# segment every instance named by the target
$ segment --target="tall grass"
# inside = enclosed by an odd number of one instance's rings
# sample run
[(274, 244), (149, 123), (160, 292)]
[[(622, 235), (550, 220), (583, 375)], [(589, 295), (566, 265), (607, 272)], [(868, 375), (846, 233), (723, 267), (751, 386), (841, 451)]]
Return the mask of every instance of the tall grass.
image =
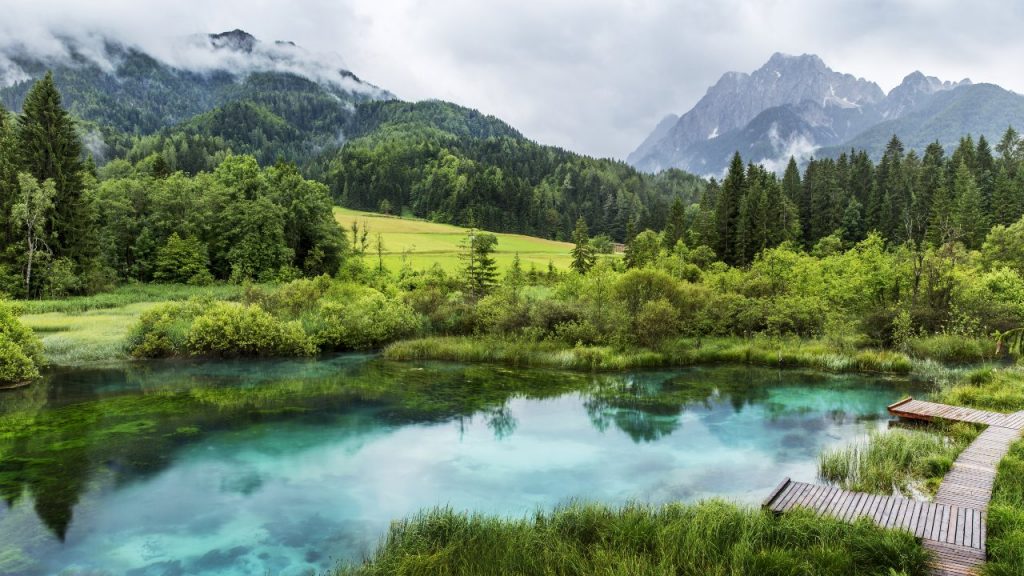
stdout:
[(491, 337), (428, 337), (395, 343), (384, 349), (384, 356), (393, 360), (442, 360), (466, 362), (494, 362), (514, 365), (573, 369), (606, 370), (725, 363), (780, 367), (801, 367), (837, 372), (866, 372), (909, 373), (914, 365), (906, 355), (889, 351), (863, 350), (845, 353), (832, 350), (826, 343), (818, 341), (728, 338), (704, 339), (700, 341), (682, 340), (656, 350), (605, 346), (571, 346), (560, 342)]
[(776, 518), (765, 512), (718, 501), (708, 501), (692, 505), (673, 504), (658, 508), (642, 505), (628, 505), (620, 508), (576, 503), (518, 520), (435, 509), (393, 524), (377, 551), (362, 565), (338, 569), (337, 576), (416, 575), (620, 575), (661, 574), (700, 575), (813, 575), (822, 576), (902, 573), (908, 575), (926, 574), (927, 554), (910, 533), (882, 530), (863, 519), (851, 525), (800, 510)]
[(1017, 367), (1008, 369), (984, 369), (973, 371), (956, 383), (945, 387), (937, 397), (938, 401), (950, 404), (1000, 412), (1013, 412), (1024, 410), (1024, 369)]
[[(882, 494), (900, 493), (911, 497), (916, 492), (933, 493), (959, 454), (979, 434), (974, 426), (963, 424), (954, 424), (944, 428), (934, 427), (929, 431), (921, 431), (897, 429), (871, 433), (863, 440), (822, 452), (819, 458), (819, 473), (822, 478), (850, 490)], [(949, 435), (932, 433), (945, 431)]]
[(988, 533), (987, 548), (989, 555), (989, 560), (984, 569), (985, 576), (1018, 576), (1024, 573), (1024, 441), (1020, 441), (1011, 447), (1010, 452), (1000, 463), (988, 515)]
[(986, 340), (964, 336), (947, 334), (937, 334), (935, 335), (912, 338), (908, 343), (911, 355), (917, 358), (924, 358), (931, 359), (946, 363), (976, 363), (995, 358), (995, 343), (990, 340)]

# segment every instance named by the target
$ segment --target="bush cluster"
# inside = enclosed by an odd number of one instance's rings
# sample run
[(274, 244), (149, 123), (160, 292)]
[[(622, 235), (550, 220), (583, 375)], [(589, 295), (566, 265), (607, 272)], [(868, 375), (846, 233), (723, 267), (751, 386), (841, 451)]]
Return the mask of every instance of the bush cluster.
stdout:
[(26, 327), (18, 320), (13, 311), (6, 303), (0, 300), (0, 385), (7, 385), (30, 380), (39, 376), (39, 369), (44, 363), (41, 343), (31, 330)]
[(334, 281), (326, 277), (293, 281), (270, 291), (255, 287), (244, 290), (238, 302), (198, 298), (183, 302), (163, 304), (143, 314), (129, 337), (128, 348), (132, 356), (149, 358), (182, 356), (310, 356), (322, 351), (372, 350), (398, 339), (415, 334), (420, 327), (420, 317), (404, 302), (368, 287)]

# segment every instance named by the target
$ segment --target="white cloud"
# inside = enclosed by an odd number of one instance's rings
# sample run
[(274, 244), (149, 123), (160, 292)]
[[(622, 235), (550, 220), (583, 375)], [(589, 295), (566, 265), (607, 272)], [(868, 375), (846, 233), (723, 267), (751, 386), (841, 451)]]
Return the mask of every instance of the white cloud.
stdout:
[(269, 0), (81, 1), (36, 0), (5, 5), (0, 23), (0, 45), (19, 42), (38, 50), (55, 50), (52, 34), (111, 34), (154, 51), (165, 50), (170, 40), (191, 34), (243, 28), (263, 40), (291, 40), (315, 54), (340, 54), (348, 68), (360, 76), (407, 99), (443, 98), (504, 118), (531, 138), (591, 154), (625, 157), (667, 112), (685, 112), (727, 70), (750, 71), (760, 66), (773, 52), (818, 53), (833, 69), (872, 79), (889, 89), (915, 68), (948, 80), (969, 77), (1024, 92), (1018, 63), (1024, 58), (1024, 5), (1010, 0), (979, 0), (969, 4), (952, 0), (712, 0), (681, 2), (666, 0), (550, 0), (542, 3), (519, 0), (302, 0), (275, 2)]

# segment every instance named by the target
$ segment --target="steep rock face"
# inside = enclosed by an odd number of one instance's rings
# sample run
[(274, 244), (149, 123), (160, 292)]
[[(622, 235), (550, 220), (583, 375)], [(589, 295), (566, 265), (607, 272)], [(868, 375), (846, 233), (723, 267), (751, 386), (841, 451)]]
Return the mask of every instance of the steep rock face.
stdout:
[(949, 82), (917, 72), (908, 75), (901, 84), (886, 94), (873, 82), (833, 71), (814, 55), (788, 56), (777, 53), (763, 66), (751, 74), (731, 72), (724, 75), (692, 109), (668, 127), (669, 115), (627, 160), (641, 170), (653, 172), (673, 167), (707, 175), (717, 175), (724, 171), (732, 154), (739, 150), (746, 160), (782, 166), (791, 154), (798, 157), (826, 153), (831, 154), (861, 142), (874, 146), (878, 130), (899, 129), (912, 134), (912, 140), (945, 141), (949, 136), (942, 127), (954, 125), (967, 132), (991, 134), (992, 118), (965, 116), (966, 107), (948, 108), (934, 105), (937, 96), (962, 91), (971, 93), (966, 98), (985, 110), (995, 110), (989, 101), (994, 98), (1003, 103), (1007, 98), (1002, 94), (968, 89), (972, 87), (971, 81)]
[(761, 113), (773, 107), (810, 102), (819, 103), (821, 107), (836, 110), (858, 109), (881, 101), (886, 96), (875, 83), (830, 70), (819, 57), (813, 55), (787, 56), (776, 52), (763, 67), (750, 74), (734, 72), (726, 73), (689, 112), (681, 116), (674, 126), (656, 142), (649, 140), (628, 158), (629, 163), (644, 170), (655, 171), (670, 167), (687, 167), (691, 157), (700, 156), (701, 152), (690, 148), (745, 126)]
[(934, 94), (961, 86), (967, 86), (972, 83), (968, 78), (958, 82), (942, 81), (936, 77), (926, 76), (919, 71), (915, 71), (904, 78), (901, 84), (891, 90), (881, 108), (881, 114), (884, 119), (895, 119), (919, 109), (926, 104)]

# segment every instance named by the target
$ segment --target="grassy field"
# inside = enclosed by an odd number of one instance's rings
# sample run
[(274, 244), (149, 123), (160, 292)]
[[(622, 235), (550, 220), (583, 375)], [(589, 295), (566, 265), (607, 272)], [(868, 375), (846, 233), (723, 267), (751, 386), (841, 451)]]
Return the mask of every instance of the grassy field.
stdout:
[[(404, 258), (415, 269), (428, 269), (436, 263), (449, 272), (458, 270), (462, 264), (459, 259), (460, 245), (466, 237), (468, 229), (455, 226), (414, 219), (382, 215), (336, 207), (334, 211), (336, 220), (348, 231), (354, 221), (368, 228), (370, 244), (366, 259), (375, 261), (373, 242), (379, 232), (382, 236), (385, 252), (384, 265), (394, 272), (402, 267)], [(525, 271), (534, 265), (540, 271), (546, 270), (550, 262), (560, 269), (567, 269), (570, 262), (570, 251), (572, 244), (516, 234), (496, 233), (498, 241), (495, 257), (500, 270), (506, 270), (518, 252)]]

